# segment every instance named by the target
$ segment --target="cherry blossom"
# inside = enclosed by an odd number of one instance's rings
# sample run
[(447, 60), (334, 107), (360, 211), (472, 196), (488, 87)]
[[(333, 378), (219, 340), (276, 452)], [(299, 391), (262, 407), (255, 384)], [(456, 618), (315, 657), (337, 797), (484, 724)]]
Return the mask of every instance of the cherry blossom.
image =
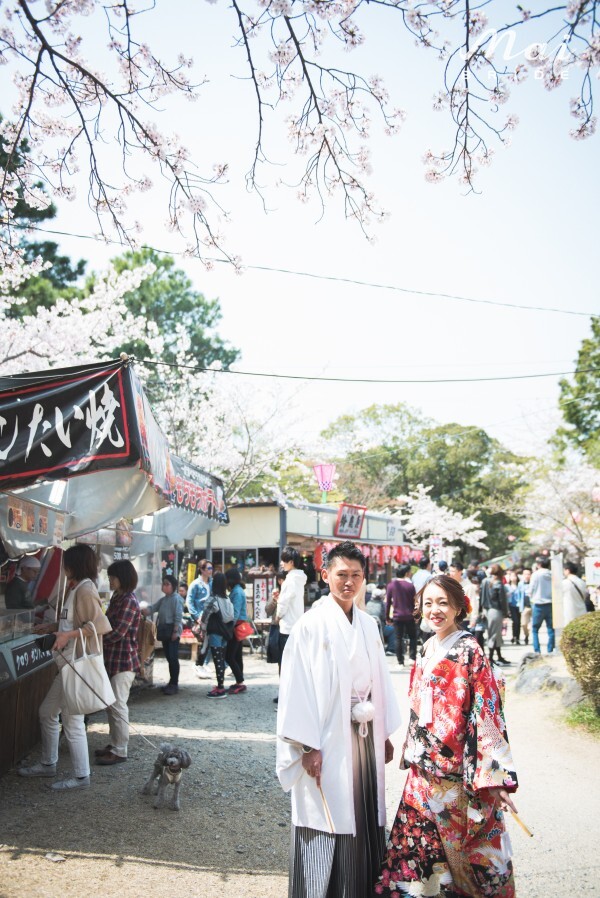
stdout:
[(0, 353), (0, 373), (7, 374), (74, 365), (103, 358), (111, 358), (117, 348), (124, 343), (136, 339), (142, 328), (153, 353), (160, 355), (163, 342), (153, 323), (129, 313), (123, 300), (127, 292), (136, 288), (155, 268), (149, 264), (133, 270), (127, 270), (120, 274), (111, 269), (99, 277), (91, 294), (81, 299), (58, 299), (52, 308), (39, 307), (34, 315), (12, 316), (11, 311), (17, 302), (8, 293), (0, 294), (0, 325), (3, 337)]
[[(245, 65), (256, 116), (256, 130), (248, 145), (247, 185), (266, 201), (272, 130), (282, 127), (279, 105), (285, 103), (292, 176), (286, 180), (302, 201), (338, 202), (369, 236), (371, 224), (385, 217), (368, 183), (371, 172), (366, 144), (378, 126), (389, 137), (400, 132), (409, 96), (397, 97), (393, 106), (388, 88), (377, 73), (357, 71), (360, 66), (339, 62), (341, 48), (349, 61), (369, 35), (370, 22), (377, 17), (444, 61), (433, 105), (448, 121), (448, 150), (435, 150), (425, 164), (424, 177), (434, 183), (450, 176), (474, 190), (478, 159), (490, 163), (493, 148), (507, 145), (518, 118), (501, 110), (511, 101), (510, 90), (533, 72), (543, 89), (558, 90), (567, 79), (577, 92), (570, 109), (578, 121), (569, 133), (578, 141), (595, 134), (594, 93), (600, 61), (600, 0), (574, 0), (532, 12), (497, 0), (475, 3), (469, 0), (303, 0), (233, 0), (222, 12), (230, 16), (236, 49)], [(193, 79), (193, 60), (176, 50), (170, 63), (138, 36), (140, 15), (151, 16), (156, 5), (129, 3), (124, 0), (6, 0), (0, 6), (0, 61), (17, 94), (0, 127), (8, 163), (0, 173), (0, 265), (7, 285), (26, 274), (18, 247), (23, 234), (13, 218), (17, 197), (26, 196), (33, 204), (44, 201), (34, 186), (42, 182), (46, 198), (76, 200), (76, 183), (87, 183), (89, 205), (97, 215), (101, 234), (128, 244), (135, 241), (136, 225), (129, 219), (128, 204), (133, 193), (147, 191), (163, 176), (170, 184), (166, 227), (209, 267), (214, 255), (233, 263), (222, 232), (227, 220), (218, 189), (229, 175), (227, 159), (215, 159), (205, 171), (177, 136), (159, 120), (170, 98), (200, 99), (205, 78)], [(95, 30), (105, 29), (107, 51), (100, 67), (81, 22), (84, 17)], [(122, 166), (114, 166), (116, 148)], [(25, 140), (30, 152), (19, 152)]]
[(533, 540), (538, 544), (581, 560), (585, 555), (600, 553), (600, 506), (597, 499), (600, 482), (600, 471), (576, 456), (568, 458), (560, 468), (549, 459), (535, 465), (528, 479), (532, 486), (524, 498), (521, 510), (524, 522), (531, 530)]
[(429, 494), (432, 489), (421, 484), (407, 496), (399, 497), (398, 501), (401, 505), (401, 510), (397, 513), (401, 520), (402, 526), (412, 544), (424, 549), (428, 548), (431, 537), (440, 537), (448, 546), (458, 541), (475, 548), (487, 549), (483, 541), (487, 534), (482, 528), (476, 514), (465, 517), (434, 501)]

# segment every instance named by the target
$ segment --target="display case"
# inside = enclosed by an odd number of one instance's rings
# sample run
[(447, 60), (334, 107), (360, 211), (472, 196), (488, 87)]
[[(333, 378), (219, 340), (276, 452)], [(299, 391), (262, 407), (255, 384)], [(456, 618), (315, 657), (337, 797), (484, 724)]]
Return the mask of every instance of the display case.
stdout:
[(52, 652), (42, 649), (33, 630), (36, 614), (35, 610), (2, 610), (0, 614), (0, 718), (2, 725), (0, 732), (0, 775), (8, 770), (29, 752), (39, 739), (38, 709), (56, 673)]
[(41, 648), (39, 638), (34, 632), (35, 616), (36, 612), (32, 610), (8, 611), (0, 612), (0, 689), (30, 674), (35, 670), (48, 664), (52, 661), (52, 652)]

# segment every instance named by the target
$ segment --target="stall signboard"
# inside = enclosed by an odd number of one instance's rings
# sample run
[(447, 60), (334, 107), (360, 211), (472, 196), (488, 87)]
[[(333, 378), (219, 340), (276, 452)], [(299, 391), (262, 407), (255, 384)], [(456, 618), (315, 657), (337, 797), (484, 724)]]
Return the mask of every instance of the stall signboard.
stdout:
[(342, 503), (339, 509), (337, 519), (334, 528), (334, 536), (349, 539), (359, 539), (362, 531), (366, 510), (366, 506), (353, 505)]
[(253, 581), (253, 596), (254, 620), (264, 620), (268, 617), (265, 610), (265, 606), (271, 597), (274, 582), (274, 578), (270, 576), (256, 576)]
[(600, 556), (587, 556), (585, 559), (585, 575), (587, 586), (596, 586), (600, 585)]
[(96, 363), (88, 366), (0, 378), (0, 488), (8, 489), (31, 484), (41, 479), (62, 479), (82, 472), (133, 463), (139, 455), (139, 448), (132, 439), (132, 422), (134, 415), (132, 400), (132, 370), (120, 361), (111, 363)]
[[(119, 360), (0, 378), (0, 492), (32, 487), (32, 491), (47, 481), (66, 480), (79, 475), (100, 474), (135, 467), (141, 470), (159, 498), (151, 510), (161, 506), (174, 506), (219, 523), (229, 523), (223, 485), (219, 479), (171, 454), (166, 437), (159, 428), (141, 384), (129, 360)], [(48, 516), (27, 501), (28, 495), (10, 498), (5, 527), (22, 534), (40, 533), (52, 526)], [(88, 505), (94, 490), (91, 485), (86, 489)], [(137, 494), (126, 498), (134, 506)], [(104, 480), (98, 489), (101, 493), (107, 489)]]
[(171, 503), (174, 507), (181, 508), (194, 514), (201, 515), (222, 524), (228, 524), (229, 520), (223, 484), (219, 479), (192, 464), (187, 463), (177, 456), (171, 455), (174, 479), (174, 490), (171, 499)]

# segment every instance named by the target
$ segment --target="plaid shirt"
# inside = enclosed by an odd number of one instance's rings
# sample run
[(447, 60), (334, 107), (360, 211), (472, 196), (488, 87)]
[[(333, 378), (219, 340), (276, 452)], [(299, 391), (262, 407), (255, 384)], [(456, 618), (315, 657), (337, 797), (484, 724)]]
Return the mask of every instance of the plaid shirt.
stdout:
[(111, 598), (106, 614), (112, 627), (112, 631), (103, 636), (103, 648), (105, 665), (109, 678), (121, 672), (130, 671), (138, 672), (140, 668), (137, 634), (141, 618), (141, 613), (138, 601), (134, 593), (120, 594), (115, 593)]

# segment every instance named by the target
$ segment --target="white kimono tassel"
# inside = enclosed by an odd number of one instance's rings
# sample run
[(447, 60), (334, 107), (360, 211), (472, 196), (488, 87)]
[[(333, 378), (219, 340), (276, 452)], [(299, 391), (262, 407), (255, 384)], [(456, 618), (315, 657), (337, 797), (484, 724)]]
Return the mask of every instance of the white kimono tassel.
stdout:
[(420, 694), (420, 701), (419, 726), (425, 726), (432, 723), (433, 719), (433, 690), (431, 686), (422, 687)]
[(374, 719), (375, 708), (372, 702), (368, 700), (362, 700), (353, 705), (351, 713), (351, 719), (359, 724), (358, 733), (364, 738), (366, 738), (368, 734), (368, 723)]

